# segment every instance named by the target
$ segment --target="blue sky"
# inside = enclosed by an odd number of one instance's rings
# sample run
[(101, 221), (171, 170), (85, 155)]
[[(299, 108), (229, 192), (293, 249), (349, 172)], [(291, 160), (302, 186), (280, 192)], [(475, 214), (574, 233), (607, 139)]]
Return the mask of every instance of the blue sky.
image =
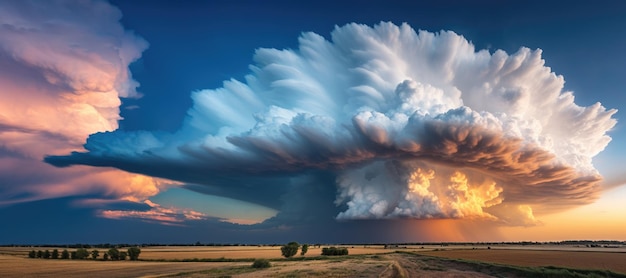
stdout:
[[(518, 3), (447, 1), (439, 2), (403, 1), (116, 1), (0, 3), (12, 16), (5, 16), (0, 57), (0, 97), (7, 105), (0, 114), (0, 208), (0, 244), (23, 243), (121, 242), (231, 242), (260, 243), (280, 242), (287, 238), (305, 242), (363, 242), (477, 240), (557, 240), (578, 237), (626, 240), (623, 210), (613, 199), (626, 194), (623, 170), (626, 136), (621, 115), (625, 107), (626, 45), (626, 4), (617, 1), (527, 2)], [(472, 97), (473, 81), (448, 81), (437, 68), (449, 59), (469, 65), (447, 70), (454, 76), (473, 78), (467, 68), (481, 67), (452, 54), (465, 53), (478, 61), (482, 49), (493, 60), (498, 49), (530, 63), (528, 71), (510, 77), (498, 72), (483, 81), (497, 89), (500, 80), (513, 80), (502, 87), (518, 103), (500, 105), (494, 97)], [(445, 125), (467, 127), (469, 134), (529, 157), (537, 157), (538, 169), (557, 169), (547, 173), (513, 174), (530, 165), (483, 162), (448, 155), (439, 143), (453, 139), (429, 132)], [(582, 208), (590, 216), (595, 208), (607, 212), (612, 234), (585, 233), (573, 235), (554, 227)], [(450, 47), (450, 52), (422, 52), (434, 62), (433, 66), (404, 54), (418, 47), (401, 39), (397, 42), (384, 40), (384, 34), (406, 31), (427, 31), (420, 40), (433, 35), (433, 49)], [(416, 98), (419, 89), (441, 105), (409, 104), (426, 112), (425, 125), (397, 119), (416, 116), (392, 105), (405, 90)], [(574, 91), (574, 107), (553, 118), (561, 102), (541, 104), (543, 89), (561, 84), (548, 73), (564, 76), (565, 86), (545, 93)], [(385, 62), (369, 69), (390, 84), (360, 77), (333, 78), (354, 73), (348, 66), (372, 56)], [(299, 96), (269, 89), (282, 79), (321, 89)], [(343, 99), (344, 92), (357, 92), (363, 83), (383, 94), (384, 100)], [(430, 150), (407, 152), (407, 142), (393, 140), (411, 135), (411, 128), (427, 130), (413, 141)], [(408, 49), (389, 54), (378, 52), (369, 39), (377, 36), (388, 49)], [(589, 108), (590, 117), (581, 116), (576, 107), (590, 107), (598, 102), (616, 114)], [(257, 102), (228, 98), (228, 94), (245, 94), (249, 88)], [(323, 57), (314, 59), (302, 50), (304, 39)], [(273, 64), (300, 69), (300, 75), (264, 67)], [(305, 33), (317, 33), (337, 51), (324, 52), (324, 44)], [(464, 109), (459, 110), (454, 88), (460, 88)], [(515, 121), (515, 125), (494, 128), (488, 123)], [(519, 180), (539, 183), (546, 188), (530, 188)], [(294, 55), (258, 49), (292, 49)], [(559, 176), (556, 182), (540, 180), (543, 174)], [(367, 53), (341, 64), (359, 49)], [(532, 64), (534, 55), (545, 61), (545, 65)], [(49, 42), (49, 47), (31, 47), (43, 41)], [(396, 126), (376, 117), (378, 111)], [(452, 194), (465, 194), (462, 199), (449, 199)], [(438, 235), (440, 228), (457, 231)], [(327, 70), (307, 72), (315, 65)], [(289, 62), (300, 57), (307, 65)], [(606, 134), (613, 140), (604, 148)], [(475, 51), (464, 52), (468, 42)], [(484, 156), (498, 155), (481, 149)], [(42, 236), (41, 227), (52, 227)], [(467, 146), (461, 138), (454, 144)]]

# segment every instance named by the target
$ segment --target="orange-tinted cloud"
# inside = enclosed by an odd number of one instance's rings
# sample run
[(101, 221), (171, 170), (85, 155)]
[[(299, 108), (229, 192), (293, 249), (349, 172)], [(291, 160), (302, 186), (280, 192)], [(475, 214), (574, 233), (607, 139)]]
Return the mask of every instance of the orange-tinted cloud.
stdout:
[(194, 221), (208, 219), (207, 215), (199, 212), (187, 209), (182, 209), (171, 207), (163, 207), (148, 200), (143, 202), (151, 208), (145, 211), (129, 210), (103, 210), (99, 211), (99, 215), (105, 218), (116, 219), (130, 218), (141, 219), (147, 221), (155, 222), (166, 225), (180, 225), (184, 226), (184, 221)]
[(41, 199), (84, 194), (101, 194), (109, 198), (139, 201), (154, 195), (169, 182), (149, 177), (127, 173), (113, 168), (103, 169), (80, 167), (68, 169), (53, 168), (41, 161), (45, 154), (58, 154), (81, 150), (88, 136), (97, 132), (112, 131), (118, 129), (120, 98), (139, 97), (135, 89), (139, 85), (132, 78), (128, 65), (140, 57), (147, 44), (143, 39), (124, 29), (119, 22), (121, 14), (118, 9), (103, 1), (89, 1), (13, 1), (0, 3), (0, 99), (0, 194), (0, 204), (8, 204)]

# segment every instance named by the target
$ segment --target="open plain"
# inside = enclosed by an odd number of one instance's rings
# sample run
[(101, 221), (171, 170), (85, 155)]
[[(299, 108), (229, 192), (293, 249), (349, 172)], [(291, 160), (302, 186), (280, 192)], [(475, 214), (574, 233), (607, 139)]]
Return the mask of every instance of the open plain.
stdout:
[[(0, 277), (181, 277), (530, 277), (540, 275), (547, 277), (626, 277), (626, 248), (583, 248), (579, 246), (495, 246), (460, 245), (456, 246), (416, 245), (390, 246), (386, 248), (381, 245), (347, 245), (350, 256), (326, 257), (321, 255), (321, 247), (311, 247), (305, 256), (296, 255), (294, 259), (287, 260), (281, 257), (280, 246), (165, 246), (143, 247), (139, 261), (60, 260), (27, 258), (28, 250), (54, 250), (50, 247), (0, 247)], [(272, 267), (265, 269), (252, 269), (251, 264), (256, 257), (271, 260)], [(107, 250), (98, 249), (102, 254)]]

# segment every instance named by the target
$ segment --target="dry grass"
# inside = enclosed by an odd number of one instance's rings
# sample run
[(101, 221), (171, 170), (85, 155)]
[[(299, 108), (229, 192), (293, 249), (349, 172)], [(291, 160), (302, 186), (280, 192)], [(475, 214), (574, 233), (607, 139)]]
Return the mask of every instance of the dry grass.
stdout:
[(200, 271), (210, 269), (230, 268), (240, 266), (248, 266), (248, 263), (192, 263), (158, 262), (104, 261), (97, 261), (85, 260), (81, 261), (73, 260), (59, 260), (31, 259), (8, 255), (0, 255), (0, 277), (88, 277), (92, 278), (107, 277), (151, 277), (170, 274), (174, 274), (187, 271)]
[[(214, 247), (210, 246), (192, 246), (188, 247), (150, 247), (142, 248), (140, 258), (150, 260), (157, 260), (162, 259), (169, 260), (180, 259), (178, 260), (195, 258), (202, 259), (218, 259), (222, 258), (229, 259), (245, 259), (258, 258), (275, 259), (282, 258), (280, 247), (262, 246), (258, 247), (254, 246), (226, 246), (222, 247), (218, 246)], [(362, 246), (347, 246), (351, 255), (374, 254), (393, 252), (380, 246), (370, 247), (365, 248)], [(311, 257), (320, 256), (322, 248), (310, 247), (305, 257)], [(299, 253), (294, 257), (301, 257)]]
[(615, 272), (626, 273), (626, 253), (610, 252), (587, 252), (540, 250), (489, 250), (482, 249), (478, 250), (454, 250), (432, 251), (420, 253), (425, 255), (449, 258), (472, 260), (520, 266), (553, 266), (574, 268), (581, 269), (587, 269), (610, 270)]
[[(32, 248), (0, 248), (0, 277), (171, 277), (379, 277), (487, 277), (492, 275), (512, 277), (533, 275), (545, 270), (525, 267), (544, 266), (557, 266), (581, 269), (603, 269), (626, 273), (626, 253), (557, 251), (549, 250), (506, 250), (498, 249), (433, 251), (427, 248), (415, 248), (385, 249), (381, 246), (346, 246), (352, 255), (309, 260), (274, 260), (270, 269), (256, 269), (251, 267), (252, 262), (237, 261), (233, 262), (120, 261), (62, 260), (28, 259), (27, 254)], [(159, 260), (210, 259), (249, 259), (258, 258), (277, 259), (281, 258), (279, 247), (262, 246), (218, 247), (192, 246), (188, 247), (143, 247), (140, 259)], [(310, 248), (307, 257), (319, 256), (322, 248)], [(489, 262), (481, 263), (443, 259), (437, 257)], [(494, 266), (489, 263), (512, 265), (521, 267)], [(568, 274), (567, 270), (556, 270), (559, 275), (563, 273)], [(389, 253), (397, 250), (404, 251), (400, 253)], [(46, 248), (33, 248), (37, 250), (45, 250)], [(107, 250), (99, 249), (102, 253)]]

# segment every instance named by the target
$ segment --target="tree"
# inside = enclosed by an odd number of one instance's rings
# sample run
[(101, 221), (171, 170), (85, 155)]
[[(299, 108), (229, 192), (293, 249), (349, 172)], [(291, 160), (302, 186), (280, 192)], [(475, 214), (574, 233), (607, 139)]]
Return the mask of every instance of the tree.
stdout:
[(64, 249), (61, 254), (61, 259), (69, 259), (70, 257), (70, 255), (67, 249)]
[(127, 251), (129, 258), (134, 261), (137, 260), (141, 252), (140, 248), (136, 247), (129, 247)]
[(49, 259), (51, 255), (49, 251), (50, 250), (45, 250), (43, 254), (43, 258), (45, 259)]
[(59, 257), (59, 253), (58, 249), (54, 249), (52, 252), (52, 259), (58, 259)]
[(111, 260), (119, 260), (120, 253), (118, 249), (116, 248), (112, 248), (107, 252)]
[(103, 260), (106, 261), (110, 258), (109, 257), (108, 253), (104, 253), (103, 256)]
[(91, 256), (93, 260), (96, 260), (99, 256), (99, 251), (95, 249), (91, 251)]
[(83, 248), (78, 248), (76, 252), (76, 259), (86, 259), (88, 258), (90, 253), (89, 252), (87, 249)]
[(37, 252), (37, 258), (42, 258), (43, 256), (43, 251), (39, 250)]
[(127, 256), (127, 252), (123, 251), (122, 251), (120, 252), (119, 253), (119, 260), (126, 260)]
[(70, 254), (70, 259), (74, 260), (77, 259), (77, 251), (72, 251)]
[(38, 253), (34, 250), (31, 250), (28, 255), (29, 258), (36, 258), (37, 254)]
[(283, 256), (287, 258), (289, 258), (297, 254), (299, 248), (299, 244), (296, 242), (289, 242), (288, 244), (281, 247), (281, 251)]
[(301, 252), (301, 256), (303, 256), (307, 253), (309, 245), (307, 244), (303, 244), (302, 247)]

